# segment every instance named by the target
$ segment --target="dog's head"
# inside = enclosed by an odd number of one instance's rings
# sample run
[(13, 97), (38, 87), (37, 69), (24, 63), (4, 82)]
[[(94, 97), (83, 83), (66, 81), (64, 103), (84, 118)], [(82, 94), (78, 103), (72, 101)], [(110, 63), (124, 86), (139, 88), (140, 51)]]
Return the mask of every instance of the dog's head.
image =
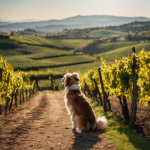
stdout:
[(75, 72), (74, 73), (70, 74), (72, 73), (68, 73), (63, 76), (63, 78), (61, 78), (61, 80), (63, 83), (62, 82), (63, 86), (68, 87), (66, 86), (70, 86), (74, 84), (79, 84), (80, 78), (79, 74)]

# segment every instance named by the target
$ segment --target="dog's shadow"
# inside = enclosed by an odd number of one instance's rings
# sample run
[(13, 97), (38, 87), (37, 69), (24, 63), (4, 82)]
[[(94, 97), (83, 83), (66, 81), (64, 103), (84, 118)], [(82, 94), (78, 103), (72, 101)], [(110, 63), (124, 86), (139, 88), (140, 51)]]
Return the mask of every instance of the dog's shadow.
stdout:
[(78, 132), (75, 130), (71, 131), (74, 133), (75, 137), (74, 144), (72, 146), (73, 149), (81, 150), (85, 149), (84, 150), (92, 148), (94, 144), (95, 145), (98, 141), (102, 141), (101, 140), (98, 136), (102, 133), (102, 131), (94, 130), (95, 131), (83, 132)]

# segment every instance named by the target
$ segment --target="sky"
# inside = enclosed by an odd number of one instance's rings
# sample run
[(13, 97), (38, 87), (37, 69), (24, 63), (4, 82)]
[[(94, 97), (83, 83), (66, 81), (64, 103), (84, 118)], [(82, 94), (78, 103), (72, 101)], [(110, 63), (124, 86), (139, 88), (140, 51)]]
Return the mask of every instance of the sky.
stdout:
[(93, 15), (110, 15), (119, 16), (134, 17), (141, 16), (150, 18), (150, 0), (0, 0), (0, 19), (15, 20), (31, 19), (40, 20), (61, 19), (78, 15), (84, 15), (82, 16)]

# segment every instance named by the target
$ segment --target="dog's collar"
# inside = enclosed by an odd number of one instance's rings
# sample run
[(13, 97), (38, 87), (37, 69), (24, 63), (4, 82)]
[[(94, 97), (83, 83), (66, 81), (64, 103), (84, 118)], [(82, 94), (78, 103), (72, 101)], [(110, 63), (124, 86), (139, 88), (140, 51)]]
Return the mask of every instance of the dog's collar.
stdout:
[(79, 90), (80, 88), (81, 87), (77, 84), (73, 84), (72, 86), (68, 88), (67, 86), (66, 88), (66, 92), (68, 92), (74, 90)]

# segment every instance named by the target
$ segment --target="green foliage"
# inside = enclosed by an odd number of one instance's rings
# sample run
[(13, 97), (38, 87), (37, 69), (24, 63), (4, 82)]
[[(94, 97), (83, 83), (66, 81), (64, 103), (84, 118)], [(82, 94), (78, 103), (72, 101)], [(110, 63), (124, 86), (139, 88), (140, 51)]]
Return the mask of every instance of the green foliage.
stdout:
[(36, 71), (32, 71), (28, 72), (28, 75), (31, 81), (36, 80), (43, 80), (50, 79), (50, 78), (54, 79), (63, 78), (61, 77), (65, 74), (64, 73), (52, 72), (51, 70), (47, 69), (47, 72), (41, 71), (43, 70), (39, 71), (34, 72)]
[[(101, 72), (105, 91), (111, 95), (118, 96), (124, 95), (125, 96), (130, 99), (132, 98), (133, 88), (132, 67), (132, 63), (133, 57), (135, 57), (137, 61), (136, 66), (136, 72), (138, 75), (138, 77), (137, 84), (140, 90), (138, 92), (138, 97), (142, 97), (140, 101), (145, 107), (150, 101), (150, 94), (149, 96), (150, 90), (150, 54), (146, 53), (144, 50), (140, 51), (138, 58), (136, 54), (130, 55), (128, 57), (124, 57), (120, 60), (119, 61), (115, 60), (115, 64), (112, 64), (112, 66), (107, 65), (104, 59), (102, 57), (101, 60)], [(97, 72), (97, 70), (92, 69), (90, 70), (89, 70), (83, 74), (81, 74), (81, 87), (84, 88), (85, 84), (84, 85), (85, 80), (88, 86), (89, 86), (90, 90), (94, 90), (95, 87), (94, 86), (93, 78), (94, 78), (98, 81), (99, 81), (99, 76)], [(100, 83), (98, 82), (99, 90), (101, 91)]]
[(20, 71), (19, 71), (16, 73), (14, 73), (13, 69), (10, 64), (8, 64), (6, 60), (5, 61), (1, 55), (0, 60), (0, 65), (1, 73), (0, 71), (1, 76), (0, 87), (0, 105), (4, 103), (5, 103), (5, 98), (4, 100), (3, 95), (5, 95), (10, 98), (10, 96), (12, 93), (16, 93), (21, 89), (25, 90), (28, 89), (33, 89), (33, 86), (34, 82), (30, 82), (30, 80), (28, 76), (24, 73)]
[(11, 95), (13, 93), (18, 93), (18, 92), (21, 88), (23, 91), (33, 89), (35, 80), (37, 80), (50, 79), (50, 78), (54, 79), (63, 78), (61, 77), (65, 74), (63, 73), (53, 72), (49, 70), (46, 71), (48, 72), (41, 71), (35, 72), (31, 71), (27, 73), (22, 71), (20, 71), (14, 72), (13, 69), (10, 64), (8, 64), (6, 60), (5, 61), (1, 55), (0, 62), (0, 70), (1, 68), (0, 77), (1, 75), (0, 84), (0, 105), (4, 103), (5, 103), (5, 98), (4, 100), (3, 95), (7, 95), (5, 96), (11, 98), (10, 94)]
[(102, 57), (106, 60), (107, 64), (112, 65), (114, 62), (115, 64), (115, 59), (119, 60), (123, 58), (121, 57), (127, 57), (129, 53), (130, 55), (131, 53), (131, 47), (135, 47), (136, 48), (136, 52), (139, 53), (141, 50), (142, 49), (144, 48), (146, 52), (149, 51), (150, 51), (150, 43), (136, 43), (138, 44), (134, 44), (131, 46), (127, 46), (113, 50), (113, 51), (106, 52), (101, 54)]
[(117, 31), (113, 30), (106, 29), (102, 29), (100, 30), (96, 30), (89, 33), (90, 35), (97, 36), (101, 36), (103, 38), (109, 37), (111, 35), (119, 36), (123, 36), (127, 34), (126, 32)]
[(104, 43), (100, 43), (94, 42), (96, 43), (90, 44), (90, 45), (86, 47), (81, 49), (80, 51), (86, 54), (90, 54), (88, 53), (92, 50), (93, 53), (96, 54), (108, 52), (110, 51), (110, 52), (116, 49), (128, 46), (137, 44), (137, 42), (114, 42)]
[[(10, 37), (10, 39), (6, 39), (0, 40), (0, 45), (2, 46), (0, 52), (8, 62), (9, 63), (16, 69), (23, 69), (30, 68), (27, 70), (32, 70), (35, 66), (38, 71), (39, 69), (37, 68), (43, 69), (52, 67), (56, 66), (61, 68), (61, 72), (65, 72), (69, 69), (62, 69), (63, 65), (71, 67), (70, 66), (70, 62), (74, 65), (79, 63), (93, 61), (96, 59), (94, 58), (89, 56), (79, 55), (75, 55), (73, 54), (74, 50), (72, 49), (75, 49), (87, 43), (92, 40), (75, 39), (73, 40), (52, 40), (36, 37), (24, 37), (12, 36), (14, 37)], [(56, 68), (52, 68), (52, 69), (56, 71), (58, 69)], [(86, 68), (86, 66), (85, 65), (81, 66)]]
[(149, 101), (150, 103), (150, 54), (145, 52), (144, 49), (138, 54), (139, 58), (137, 58), (137, 62), (136, 71), (138, 75), (138, 77), (137, 84), (140, 89), (140, 96), (143, 98), (139, 101), (146, 106), (148, 103)]
[(104, 112), (102, 107), (100, 106), (99, 106), (98, 102), (95, 101), (89, 98), (89, 100), (96, 113), (97, 116), (106, 116), (106, 117), (108, 121), (108, 125), (106, 129), (104, 131), (105, 136), (112, 139), (112, 141), (111, 143), (116, 145), (119, 150), (146, 150), (150, 149), (150, 141), (145, 139), (141, 136), (134, 130), (129, 129), (129, 127), (124, 125), (124, 121), (123, 123), (119, 118), (116, 118), (115, 114), (114, 114), (111, 112)]
[(59, 44), (54, 41), (48, 40), (43, 38), (32, 36), (23, 36), (25, 37), (17, 36), (10, 36), (10, 39), (17, 41), (20, 43), (26, 44), (37, 45), (42, 46), (40, 45), (46, 46), (50, 46), (60, 48), (60, 49), (64, 47), (63, 46)]

